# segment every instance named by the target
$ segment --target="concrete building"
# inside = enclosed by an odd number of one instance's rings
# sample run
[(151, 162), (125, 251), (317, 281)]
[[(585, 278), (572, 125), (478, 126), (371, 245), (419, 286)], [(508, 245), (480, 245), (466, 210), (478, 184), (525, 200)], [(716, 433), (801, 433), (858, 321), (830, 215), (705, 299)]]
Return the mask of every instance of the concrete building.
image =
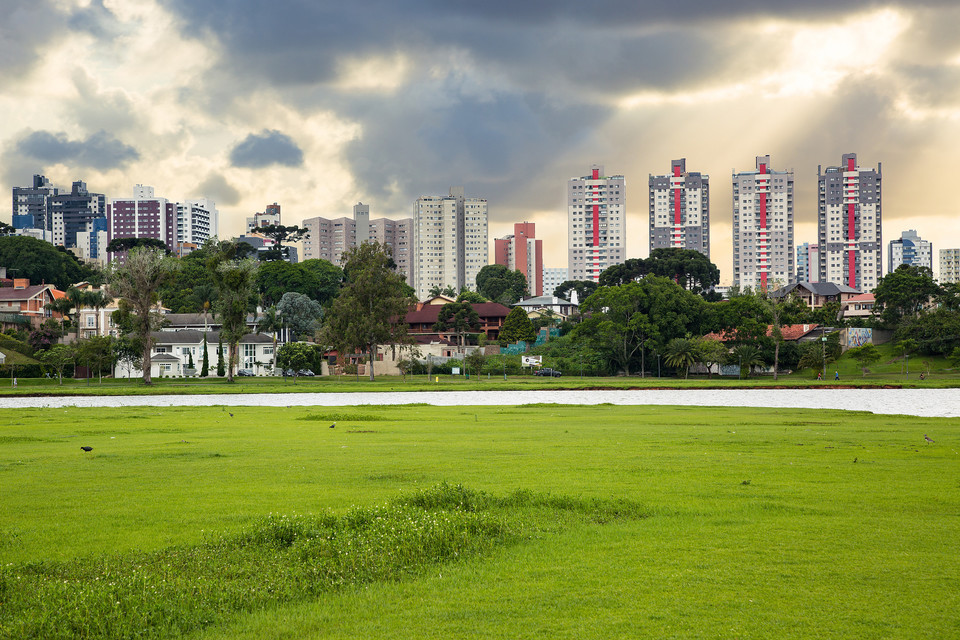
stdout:
[(377, 242), (388, 247), (392, 250), (393, 258), (399, 272), (405, 275), (408, 283), (412, 286), (412, 272), (411, 267), (413, 259), (412, 241), (413, 237), (413, 218), (404, 218), (396, 220), (385, 218), (377, 218), (369, 221), (368, 226), (368, 240)]
[(514, 234), (495, 239), (494, 263), (506, 266), (511, 269), (521, 271), (527, 279), (527, 293), (531, 296), (540, 296), (544, 295), (543, 278), (543, 257), (542, 240), (535, 239), (535, 223), (522, 222), (514, 224)]
[(94, 231), (96, 226), (95, 220), (103, 219), (106, 214), (106, 197), (102, 194), (89, 192), (86, 183), (82, 181), (74, 181), (70, 193), (62, 192), (49, 198), (50, 216), (51, 225), (48, 229), (52, 232), (53, 244), (75, 249), (77, 245), (77, 234), (81, 232)]
[(133, 187), (133, 194), (131, 198), (121, 198), (113, 199), (107, 208), (109, 240), (120, 238), (154, 238), (162, 241), (170, 251), (175, 251), (177, 243), (177, 205), (165, 198), (156, 196), (153, 187), (138, 184)]
[(796, 267), (797, 271), (796, 282), (819, 282), (819, 248), (817, 244), (804, 243), (797, 246)]
[(414, 202), (413, 227), (414, 234), (413, 243), (414, 252), (412, 285), (420, 299), (426, 299), (432, 286), (476, 289), (476, 276), (482, 267), (488, 264), (488, 204), (486, 199), (476, 198), (465, 198), (464, 187), (452, 187), (448, 196), (422, 196)]
[(841, 165), (818, 170), (819, 190), (818, 227), (820, 254), (820, 281), (839, 283), (867, 292), (875, 288), (882, 274), (882, 258), (881, 167), (879, 163), (876, 169), (863, 169), (857, 165), (856, 153), (843, 154)]
[(943, 284), (960, 282), (960, 249), (956, 248), (950, 248), (948, 249), (940, 249), (939, 254), (939, 264), (938, 281)]
[(625, 179), (623, 175), (605, 176), (603, 166), (594, 164), (589, 175), (569, 179), (567, 186), (568, 214), (568, 267), (571, 280), (598, 281), (600, 273), (609, 266), (623, 262), (626, 233)]
[(246, 230), (248, 234), (258, 228), (266, 226), (281, 225), (281, 206), (276, 202), (270, 205), (267, 205), (264, 212), (256, 212), (253, 217), (246, 218)]
[(176, 241), (178, 246), (193, 244), (201, 247), (208, 239), (219, 236), (219, 213), (213, 201), (207, 198), (200, 198), (176, 203), (176, 222), (177, 226)]
[(932, 243), (919, 237), (915, 230), (909, 230), (901, 233), (901, 237), (890, 241), (888, 246), (887, 273), (892, 273), (902, 264), (926, 267), (933, 270), (933, 250)]
[(773, 285), (780, 286), (792, 283), (795, 276), (794, 261), (794, 171), (773, 171), (770, 166), (770, 155), (756, 157), (756, 170), (733, 173), (733, 284), (762, 291)]
[(545, 295), (553, 295), (555, 290), (564, 282), (569, 280), (567, 268), (551, 267), (545, 267), (543, 270), (543, 290)]
[(709, 197), (709, 176), (696, 172), (687, 172), (684, 158), (672, 161), (670, 175), (649, 176), (649, 249), (666, 248), (693, 249), (700, 252), (710, 259)]
[(12, 226), (16, 229), (37, 229), (50, 232), (52, 226), (50, 204), (50, 198), (59, 194), (60, 190), (51, 184), (45, 176), (37, 174), (33, 176), (32, 187), (12, 187)]

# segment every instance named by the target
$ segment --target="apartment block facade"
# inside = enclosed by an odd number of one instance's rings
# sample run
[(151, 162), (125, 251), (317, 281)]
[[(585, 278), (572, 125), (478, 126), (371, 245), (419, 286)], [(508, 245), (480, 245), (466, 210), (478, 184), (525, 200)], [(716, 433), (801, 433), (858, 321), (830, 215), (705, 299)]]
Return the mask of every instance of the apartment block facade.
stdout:
[(649, 176), (649, 247), (651, 252), (658, 248), (692, 249), (700, 252), (710, 259), (709, 176), (698, 172), (687, 172), (684, 158), (672, 161), (670, 175)]
[(820, 252), (820, 281), (845, 285), (863, 291), (873, 291), (882, 275), (882, 256), (881, 165), (874, 169), (864, 169), (857, 165), (856, 153), (843, 154), (841, 164), (823, 169), (818, 166), (818, 179), (819, 185), (818, 228)]
[(625, 179), (623, 175), (605, 175), (603, 166), (594, 164), (589, 175), (569, 179), (567, 184), (568, 218), (568, 269), (572, 280), (598, 281), (600, 273), (608, 267), (623, 262), (626, 238), (626, 206)]
[(452, 187), (448, 196), (422, 196), (415, 201), (413, 214), (414, 252), (412, 285), (420, 299), (426, 299), (431, 288), (451, 286), (458, 290), (464, 287), (476, 289), (476, 277), (482, 267), (488, 263), (488, 204), (486, 199), (476, 198), (466, 198), (464, 187)]
[(938, 280), (941, 284), (954, 283), (960, 282), (960, 248), (939, 249), (939, 263)]
[(756, 157), (755, 170), (733, 173), (733, 284), (764, 291), (772, 285), (782, 286), (792, 283), (795, 276), (794, 261), (794, 171), (776, 171), (771, 168), (769, 155)]
[(797, 246), (796, 253), (796, 263), (797, 267), (796, 282), (807, 282), (814, 283), (819, 282), (819, 245), (807, 243), (803, 243)]
[(531, 296), (544, 296), (543, 265), (543, 255), (542, 240), (535, 238), (535, 223), (523, 222), (514, 224), (514, 233), (503, 238), (497, 238), (494, 242), (494, 263), (503, 265), (513, 270), (520, 270), (527, 279), (527, 293)]
[(933, 270), (933, 248), (932, 243), (919, 237), (916, 230), (909, 230), (901, 233), (901, 237), (890, 241), (888, 246), (887, 273), (891, 273), (903, 264), (921, 266)]
[(177, 250), (177, 204), (162, 197), (157, 197), (153, 187), (138, 184), (133, 187), (133, 197), (113, 199), (107, 209), (109, 239), (126, 238), (151, 238), (161, 240), (171, 252)]

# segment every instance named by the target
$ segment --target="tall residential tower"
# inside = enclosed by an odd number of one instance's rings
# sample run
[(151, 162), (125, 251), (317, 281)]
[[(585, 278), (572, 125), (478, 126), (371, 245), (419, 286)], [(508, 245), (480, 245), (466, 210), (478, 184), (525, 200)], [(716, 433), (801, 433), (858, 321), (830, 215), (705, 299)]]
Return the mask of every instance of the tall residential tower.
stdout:
[(658, 248), (669, 248), (692, 249), (700, 252), (710, 259), (709, 228), (709, 176), (696, 172), (686, 172), (685, 159), (673, 160), (670, 175), (649, 176), (649, 247), (651, 252)]
[(794, 175), (792, 171), (775, 171), (770, 168), (770, 155), (756, 157), (756, 170), (733, 173), (733, 284), (764, 291), (770, 286), (784, 286), (791, 283), (794, 276)]
[(425, 299), (431, 288), (451, 286), (457, 290), (464, 287), (476, 289), (476, 277), (482, 267), (488, 264), (488, 205), (486, 199), (465, 197), (464, 187), (451, 187), (449, 196), (422, 196), (415, 201), (413, 216), (414, 249), (413, 272), (413, 286), (419, 299)]
[(568, 264), (570, 279), (598, 281), (600, 273), (610, 266), (623, 263), (626, 234), (625, 179), (623, 175), (606, 176), (602, 166), (594, 164), (591, 169), (590, 175), (569, 179), (567, 189), (568, 211)]
[(535, 239), (535, 223), (514, 223), (514, 234), (495, 239), (494, 262), (522, 272), (527, 279), (527, 293), (532, 296), (544, 296), (543, 275), (543, 255), (542, 240)]

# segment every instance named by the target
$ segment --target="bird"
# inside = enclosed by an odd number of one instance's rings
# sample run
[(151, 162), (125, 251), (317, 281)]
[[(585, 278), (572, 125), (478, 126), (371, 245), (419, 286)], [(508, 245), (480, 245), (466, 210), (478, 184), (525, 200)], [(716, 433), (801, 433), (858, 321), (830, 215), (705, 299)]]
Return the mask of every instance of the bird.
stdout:
[(334, 423), (329, 426), (329, 428), (333, 429), (334, 427), (335, 429), (336, 423), (335, 421)]
[(92, 447), (88, 446), (81, 446), (81, 449), (86, 452), (88, 452), (92, 451)]
[(928, 435), (924, 434), (924, 438), (927, 443), (934, 443), (935, 441), (931, 439)]
[(229, 414), (230, 417), (233, 417), (234, 415), (231, 411)]

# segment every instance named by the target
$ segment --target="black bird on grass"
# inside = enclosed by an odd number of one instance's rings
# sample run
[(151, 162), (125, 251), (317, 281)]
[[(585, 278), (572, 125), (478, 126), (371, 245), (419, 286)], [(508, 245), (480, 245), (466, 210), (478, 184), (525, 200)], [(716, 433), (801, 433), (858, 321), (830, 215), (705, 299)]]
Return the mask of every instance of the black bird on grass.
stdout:
[(934, 443), (935, 441), (933, 440), (925, 434), (924, 436), (924, 440), (928, 443)]
[(230, 417), (234, 417), (234, 415), (231, 411), (229, 414)]
[(92, 451), (92, 447), (90, 446), (81, 446), (81, 449), (86, 452), (88, 452)]
[(335, 421), (334, 423), (329, 426), (329, 428), (333, 429), (334, 427), (335, 429), (336, 423)]

